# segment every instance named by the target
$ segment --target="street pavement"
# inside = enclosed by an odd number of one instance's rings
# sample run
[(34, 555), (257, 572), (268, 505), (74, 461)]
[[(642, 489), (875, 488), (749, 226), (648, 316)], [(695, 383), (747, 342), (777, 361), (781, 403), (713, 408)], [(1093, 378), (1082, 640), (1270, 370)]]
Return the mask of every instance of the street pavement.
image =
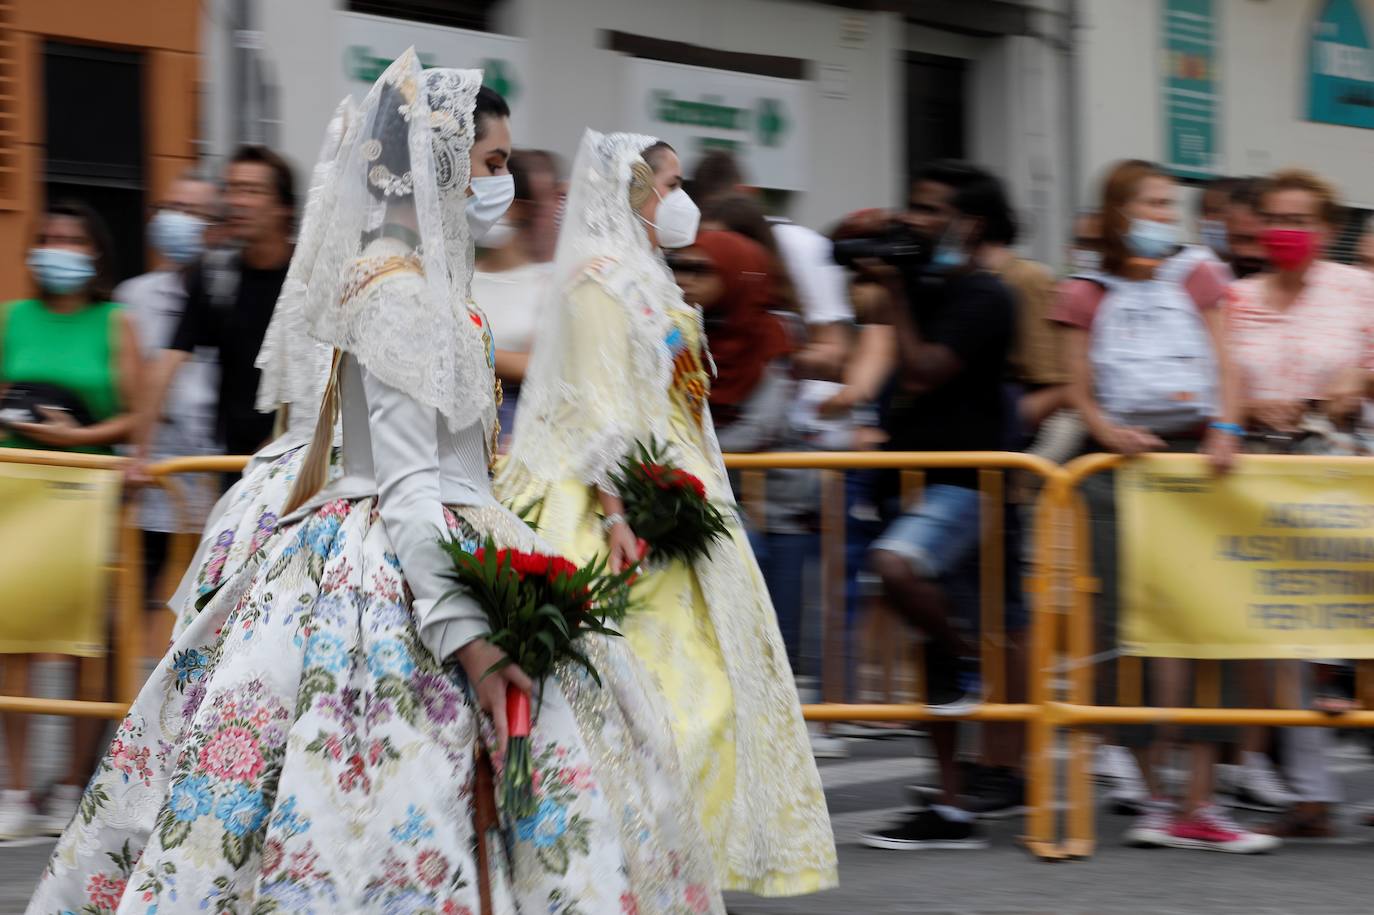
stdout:
[[(890, 915), (925, 912), (929, 915), (1185, 915), (1367, 915), (1374, 910), (1374, 829), (1356, 825), (1353, 818), (1374, 799), (1374, 762), (1365, 751), (1368, 742), (1342, 741), (1333, 760), (1351, 803), (1345, 809), (1342, 839), (1327, 843), (1291, 843), (1272, 856), (1247, 857), (1198, 852), (1124, 849), (1116, 840), (1129, 821), (1103, 813), (1098, 816), (1099, 848), (1092, 860), (1050, 864), (1037, 861), (1016, 844), (1020, 821), (993, 823), (988, 830), (993, 847), (983, 851), (898, 852), (871, 850), (857, 844), (860, 833), (902, 813), (903, 785), (931, 776), (925, 741), (909, 737), (851, 741), (851, 758), (820, 763), (839, 849), (841, 881), (839, 889), (801, 899), (767, 900), (733, 896), (727, 901), (731, 915)], [(0, 915), (20, 913), (52, 846), (51, 840), (0, 847)]]

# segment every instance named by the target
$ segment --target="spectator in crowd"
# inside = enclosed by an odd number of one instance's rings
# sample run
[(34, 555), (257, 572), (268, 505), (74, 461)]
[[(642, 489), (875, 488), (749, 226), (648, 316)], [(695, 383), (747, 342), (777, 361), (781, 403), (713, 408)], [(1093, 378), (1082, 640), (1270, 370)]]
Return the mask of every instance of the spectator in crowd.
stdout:
[(1357, 254), (1357, 264), (1367, 270), (1374, 271), (1374, 216), (1365, 222), (1361, 236), (1358, 243)]
[(1017, 392), (1016, 425), (1011, 429), (1007, 448), (1018, 450), (1027, 444), (1045, 420), (1067, 406), (1068, 377), (1065, 371), (1061, 329), (1049, 319), (1055, 297), (1056, 277), (1045, 265), (1019, 257), (1012, 248), (1013, 239), (986, 239), (978, 251), (979, 267), (999, 276), (1012, 294), (1017, 307), (1017, 333), (1009, 365), (1010, 377), (1021, 389)]
[(1202, 244), (1208, 248), (1221, 260), (1226, 261), (1230, 258), (1228, 215), (1231, 196), (1237, 183), (1237, 179), (1226, 177), (1218, 177), (1207, 183), (1198, 197), (1198, 233)]
[[(214, 184), (188, 174), (173, 181), (154, 211), (147, 230), (156, 259), (153, 271), (121, 283), (113, 297), (127, 308), (136, 328), (142, 353), (150, 359), (171, 339), (187, 306), (186, 273), (203, 255), (205, 232), (218, 219), (218, 191)], [(150, 457), (156, 459), (212, 454), (215, 450), (216, 365), (203, 353), (198, 353), (179, 376), (169, 393), (155, 432)], [(203, 525), (213, 491), (201, 479), (184, 479), (180, 489), (182, 511), (178, 515), (177, 504), (160, 488), (149, 488), (140, 494), (139, 524), (143, 532), (145, 602), (151, 607), (156, 604), (155, 586), (168, 557), (171, 534), (198, 532)], [(150, 653), (156, 657), (166, 646), (158, 644)]]
[(1072, 275), (1097, 272), (1101, 266), (1101, 217), (1095, 209), (1087, 209), (1079, 212), (1075, 218), (1073, 228), (1073, 236), (1067, 252), (1066, 273)]
[[(1259, 237), (1273, 270), (1233, 284), (1226, 305), (1227, 334), (1236, 365), (1248, 449), (1272, 453), (1350, 454), (1351, 439), (1342, 433), (1352, 428), (1369, 391), (1374, 362), (1374, 278), (1360, 268), (1331, 262), (1323, 256), (1339, 227), (1340, 211), (1333, 188), (1316, 174), (1289, 168), (1264, 181), (1257, 193), (1258, 211), (1264, 227)], [(1285, 838), (1325, 838), (1335, 834), (1329, 807), (1340, 800), (1339, 785), (1326, 765), (1331, 733), (1322, 728), (1283, 729), (1285, 770), (1299, 802), (1268, 831)], [(1327, 697), (1318, 692), (1331, 711), (1348, 707), (1348, 697)], [(1302, 664), (1310, 686), (1315, 665)], [(1343, 703), (1332, 709), (1332, 699)]]
[(549, 231), (558, 205), (559, 164), (553, 154), (540, 150), (521, 150), (513, 153), (508, 163), (515, 187), (515, 199), (508, 211), (485, 237), (473, 278), (472, 296), (489, 319), (496, 344), (496, 371), (503, 384), (503, 400), (500, 410), (503, 451), (509, 445), (519, 393), (529, 360), (529, 352), (552, 270), (552, 245), (548, 241), (557, 234)]
[[(982, 169), (956, 163), (941, 163), (926, 170), (916, 181), (907, 222), (935, 251), (926, 268), (907, 268), (900, 281), (886, 270), (899, 357), (884, 421), (891, 449), (902, 451), (1001, 451), (1006, 440), (1007, 406), (1003, 384), (1015, 333), (1015, 305), (1009, 291), (995, 275), (979, 267), (977, 254), (984, 243), (1013, 237), (1014, 219), (1001, 183)], [(964, 715), (980, 703), (974, 654), (960, 623), (977, 624), (969, 602), (955, 599), (958, 579), (978, 560), (981, 511), (1003, 509), (982, 504), (974, 471), (931, 471), (920, 502), (895, 521), (873, 545), (869, 558), (894, 609), (927, 637), (927, 705), (940, 716)], [(956, 763), (957, 733), (954, 721), (940, 721), (930, 727), (940, 769), (941, 794), (937, 802), (889, 828), (865, 835), (862, 841), (876, 848), (981, 847), (985, 844), (969, 811), (960, 808), (960, 777)], [(873, 234), (865, 219), (853, 219), (842, 233)], [(1009, 634), (1023, 631), (1026, 621), (1014, 617), (1005, 624)]]
[[(111, 298), (115, 270), (111, 240), (102, 219), (85, 205), (63, 203), (48, 208), (27, 259), (39, 296), (0, 307), (0, 446), (109, 454), (133, 432), (141, 362), (133, 321)], [(39, 832), (59, 834), (74, 813), (88, 773), (80, 770), (93, 753), (99, 727), (97, 722), (81, 721), (74, 725), (75, 741), (65, 774), (48, 795), (43, 817), (37, 818), (28, 785), (29, 715), (3, 714), (9, 785), (0, 797), (0, 839), (20, 838)], [(6, 695), (31, 695), (29, 655), (10, 654), (4, 660), (3, 683)], [(95, 662), (82, 658), (77, 696), (98, 701), (100, 677), (87, 675)]]
[[(273, 416), (255, 411), (259, 371), (254, 365), (285, 277), (292, 251), (291, 236), (295, 202), (294, 178), (289, 164), (276, 153), (261, 146), (245, 146), (234, 155), (226, 171), (227, 233), (237, 248), (209, 251), (188, 274), (186, 308), (175, 331), (153, 367), (138, 433), (135, 479), (152, 453), (153, 441), (168, 391), (179, 370), (200, 346), (217, 351), (220, 373), (215, 426), (219, 442), (228, 454), (250, 455), (272, 436)], [(234, 477), (227, 474), (223, 484), (231, 486)]]
[[(1230, 467), (1239, 445), (1234, 377), (1222, 327), (1221, 303), (1229, 275), (1210, 250), (1181, 246), (1174, 181), (1151, 163), (1133, 159), (1116, 165), (1107, 176), (1102, 190), (1102, 269), (1097, 278), (1068, 281), (1054, 314), (1067, 328), (1073, 400), (1098, 448), (1130, 456), (1151, 451), (1205, 451), (1219, 471)], [(1217, 746), (1231, 736), (1225, 728), (1183, 728), (1182, 740), (1190, 745), (1192, 768), (1185, 808), (1181, 816), (1160, 778), (1157, 764), (1169, 746), (1148, 728), (1120, 728), (1117, 737), (1135, 752), (1152, 799), (1125, 839), (1131, 845), (1203, 848), (1242, 853), (1268, 851), (1278, 842), (1233, 823), (1212, 801)], [(1117, 544), (1114, 485), (1111, 474), (1099, 474), (1085, 484), (1084, 491), (1092, 511), (1092, 553), (1102, 588), (1097, 615), (1101, 649), (1113, 652), (1117, 645)], [(1155, 659), (1148, 663), (1149, 704), (1183, 705), (1191, 668), (1187, 661)], [(1110, 669), (1098, 672), (1099, 702), (1110, 703), (1116, 680)]]
[(1228, 251), (1227, 260), (1236, 279), (1244, 279), (1262, 272), (1268, 267), (1267, 255), (1261, 241), (1263, 226), (1259, 211), (1259, 193), (1263, 183), (1259, 178), (1239, 179), (1233, 184), (1227, 213)]
[[(772, 370), (758, 406), (776, 405), (785, 411), (774, 420), (752, 421), (727, 433), (722, 445), (727, 450), (811, 450), (838, 445), (825, 442), (836, 423), (819, 418), (817, 408), (839, 385), (814, 375), (818, 366), (847, 355), (849, 325), (836, 322), (818, 324), (808, 317), (801, 292), (782, 247), (788, 235), (783, 224), (766, 216), (756, 194), (746, 193), (729, 180), (740, 174), (732, 158), (711, 154), (705, 161), (696, 187), (699, 196), (704, 193), (703, 228), (729, 230), (751, 239), (770, 253), (771, 312), (786, 326), (791, 345), (787, 378)], [(818, 568), (819, 545), (820, 477), (814, 470), (774, 469), (767, 473), (768, 508), (760, 530), (751, 531), (751, 540), (777, 607), (789, 607), (794, 599), (816, 591), (799, 581), (795, 569)], [(824, 637), (818, 613), (802, 614), (802, 639), (793, 665), (804, 700), (811, 695)], [(812, 746), (817, 755), (834, 757), (846, 754), (844, 743), (827, 735), (825, 726), (812, 725)], [(844, 274), (831, 258), (827, 265), (815, 266), (811, 276), (821, 302), (829, 293), (828, 281), (837, 273), (843, 291)], [(810, 237), (810, 230), (801, 230), (792, 240)], [(823, 240), (829, 258), (829, 241)]]
[[(780, 218), (771, 218), (769, 222), (777, 250), (795, 291), (798, 308), (807, 328), (808, 344), (793, 355), (799, 377), (835, 380), (840, 376), (848, 351), (848, 330), (853, 320), (853, 312), (847, 296), (844, 271), (833, 261), (830, 241), (815, 231)], [(734, 193), (751, 192), (739, 163), (728, 151), (712, 151), (697, 164), (692, 183), (693, 197), (704, 212), (717, 198)]]
[(773, 257), (763, 246), (733, 231), (700, 231), (694, 247), (673, 253), (668, 262), (687, 301), (700, 307), (716, 371), (710, 394), (710, 405), (723, 451), (748, 452), (764, 450), (778, 441), (785, 433), (786, 413), (793, 389), (787, 359), (790, 344), (781, 321), (771, 311)]

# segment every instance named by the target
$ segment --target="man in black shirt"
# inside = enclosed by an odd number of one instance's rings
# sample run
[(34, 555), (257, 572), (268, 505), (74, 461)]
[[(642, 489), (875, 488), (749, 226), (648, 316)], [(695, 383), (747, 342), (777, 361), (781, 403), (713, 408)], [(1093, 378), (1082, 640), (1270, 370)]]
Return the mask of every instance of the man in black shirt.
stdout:
[(220, 371), (217, 413), (217, 433), (228, 455), (251, 455), (271, 436), (273, 417), (254, 410), (259, 374), (254, 364), (284, 280), (292, 253), (291, 232), (295, 203), (294, 182), (290, 166), (278, 155), (264, 147), (250, 146), (238, 150), (226, 172), (227, 232), (236, 249), (209, 252), (189, 275), (187, 306), (172, 339), (153, 367), (138, 439), (137, 461), (146, 462), (151, 436), (172, 378), (198, 347), (212, 347), (218, 351)]
[[(1011, 243), (1015, 233), (1013, 216), (1000, 181), (971, 166), (949, 163), (929, 167), (915, 182), (909, 211), (901, 217), (934, 251), (928, 264), (905, 268), (900, 281), (889, 279), (900, 364), (887, 392), (883, 424), (892, 451), (1000, 451), (1006, 449), (1008, 397), (1003, 386), (1015, 334), (1015, 303), (1002, 281), (979, 266), (979, 251), (987, 245)], [(927, 636), (927, 704), (933, 713), (956, 716), (972, 711), (980, 702), (973, 651), (959, 623), (977, 625), (976, 600), (961, 599), (962, 585), (978, 560), (982, 511), (1003, 511), (1003, 505), (983, 505), (975, 470), (928, 471), (920, 502), (902, 513), (872, 545), (869, 558), (893, 608)], [(961, 804), (955, 723), (932, 723), (931, 733), (940, 766), (941, 785), (930, 806), (893, 827), (863, 836), (866, 845), (892, 849), (983, 847), (971, 811)], [(1009, 602), (1008, 633), (1024, 628), (1019, 602)]]

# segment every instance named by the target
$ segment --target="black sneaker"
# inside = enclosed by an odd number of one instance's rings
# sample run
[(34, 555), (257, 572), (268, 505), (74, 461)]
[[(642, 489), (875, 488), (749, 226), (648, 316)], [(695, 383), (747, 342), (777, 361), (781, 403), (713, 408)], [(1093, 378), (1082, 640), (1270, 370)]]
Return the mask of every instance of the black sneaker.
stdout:
[(990, 770), (969, 794), (968, 798), (961, 798), (960, 807), (983, 820), (999, 820), (1023, 815), (1027, 810), (1025, 803), (1025, 780), (1020, 774), (1004, 767)]
[(860, 840), (862, 844), (871, 848), (906, 851), (947, 849), (954, 850), (987, 848), (987, 843), (974, 821), (960, 822), (949, 820), (932, 810), (923, 810), (910, 815), (904, 820), (890, 827), (861, 835)]
[[(1009, 769), (971, 764), (969, 770), (964, 774), (962, 783), (965, 787), (959, 798), (959, 806), (981, 820), (999, 820), (1026, 814), (1024, 777)], [(938, 802), (944, 791), (936, 786), (908, 786), (908, 797), (918, 807)]]
[(954, 717), (969, 714), (981, 706), (981, 686), (976, 663), (968, 659), (937, 659), (932, 657), (927, 668), (927, 708), (933, 715)]
[[(962, 794), (970, 794), (977, 793), (978, 787), (993, 769), (970, 759), (960, 759), (957, 763)], [(938, 803), (944, 792), (942, 787), (938, 785), (912, 784), (905, 787), (908, 798), (915, 807), (920, 808), (933, 803)]]

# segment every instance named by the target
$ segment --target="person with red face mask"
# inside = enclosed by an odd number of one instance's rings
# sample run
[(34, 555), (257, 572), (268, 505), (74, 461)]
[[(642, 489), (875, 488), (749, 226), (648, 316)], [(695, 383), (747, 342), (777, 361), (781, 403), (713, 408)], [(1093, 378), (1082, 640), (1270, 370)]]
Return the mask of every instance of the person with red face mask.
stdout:
[(1251, 432), (1271, 437), (1292, 437), (1303, 429), (1305, 417), (1315, 409), (1340, 428), (1355, 420), (1369, 387), (1370, 371), (1374, 369), (1374, 278), (1360, 268), (1334, 263), (1323, 256), (1338, 223), (1340, 209), (1330, 185), (1308, 170), (1290, 169), (1271, 176), (1260, 191), (1259, 215), (1263, 224), (1260, 240), (1273, 270), (1241, 281), (1231, 286), (1227, 308), (1228, 331), (1243, 391), (1246, 420)]
[[(1272, 270), (1234, 283), (1226, 295), (1225, 320), (1243, 408), (1247, 450), (1269, 453), (1350, 454), (1353, 448), (1353, 429), (1369, 390), (1374, 361), (1374, 276), (1359, 267), (1335, 263), (1324, 258), (1341, 214), (1332, 186), (1311, 172), (1291, 168), (1272, 175), (1258, 188), (1257, 212), (1263, 227), (1258, 237)], [(1321, 728), (1282, 729), (1285, 770), (1298, 802), (1269, 832), (1284, 838), (1327, 838), (1335, 833), (1329, 807), (1340, 800), (1339, 785), (1326, 765), (1330, 734)], [(1302, 665), (1306, 681), (1315, 681), (1313, 705), (1333, 712), (1348, 706), (1350, 700), (1332, 689), (1329, 665)]]

